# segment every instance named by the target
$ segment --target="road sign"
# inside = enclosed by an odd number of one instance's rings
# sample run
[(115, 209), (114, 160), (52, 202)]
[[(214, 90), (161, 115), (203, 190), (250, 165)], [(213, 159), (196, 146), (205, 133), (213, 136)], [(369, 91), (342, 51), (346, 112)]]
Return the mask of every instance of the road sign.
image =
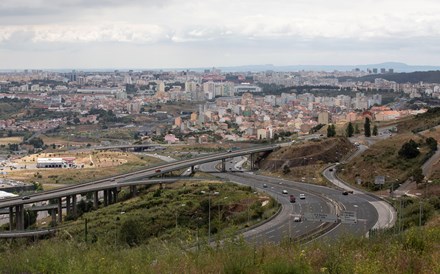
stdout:
[(375, 182), (373, 182), (377, 185), (384, 185), (385, 181), (385, 176), (375, 176)]
[(342, 211), (340, 217), (342, 223), (346, 223), (355, 224), (357, 223), (357, 215), (355, 211)]
[(336, 214), (318, 213), (305, 213), (304, 215), (304, 219), (308, 221), (317, 221), (324, 222), (337, 223), (337, 221), (338, 219)]

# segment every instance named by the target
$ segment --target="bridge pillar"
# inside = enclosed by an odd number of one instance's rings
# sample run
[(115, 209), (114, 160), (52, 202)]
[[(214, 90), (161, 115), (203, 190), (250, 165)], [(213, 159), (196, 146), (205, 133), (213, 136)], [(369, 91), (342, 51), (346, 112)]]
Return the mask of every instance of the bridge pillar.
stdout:
[(226, 171), (226, 159), (222, 159), (221, 167), (221, 171), (224, 172)]
[(251, 171), (254, 170), (255, 166), (254, 163), (255, 159), (253, 158), (255, 158), (255, 154), (250, 154), (250, 167)]
[(113, 191), (113, 202), (116, 203), (118, 198), (118, 192), (117, 188), (114, 188)]
[(19, 230), (24, 230), (24, 205), (17, 205), (16, 208), (16, 229)]
[(12, 231), (12, 229), (14, 217), (13, 207), (9, 207), (9, 230)]
[(93, 197), (94, 195), (93, 199), (94, 197), (93, 204), (94, 208), (97, 209), (99, 205), (99, 193), (98, 191), (94, 191), (94, 193)]
[(56, 224), (57, 220), (56, 219), (56, 209), (53, 209), (51, 210), (52, 224)]
[(193, 166), (191, 166), (191, 173), (192, 175), (195, 171), (195, 167)]
[(70, 196), (66, 196), (66, 216), (70, 215), (71, 213), (71, 207)]
[(62, 197), (58, 198), (58, 222), (61, 223), (62, 223), (62, 198), (60, 198)]
[(73, 216), (76, 217), (77, 215), (77, 196), (75, 193), (72, 197), (72, 208)]
[(104, 190), (104, 206), (107, 206), (108, 204), (108, 190)]

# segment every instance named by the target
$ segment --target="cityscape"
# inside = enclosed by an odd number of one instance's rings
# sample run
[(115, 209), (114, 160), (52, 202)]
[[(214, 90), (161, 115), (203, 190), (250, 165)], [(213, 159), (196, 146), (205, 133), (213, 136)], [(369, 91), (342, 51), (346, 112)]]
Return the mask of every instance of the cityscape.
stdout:
[(385, 0), (350, 3), (346, 1), (241, 1), (193, 0), (103, 1), (3, 0), (0, 7), (0, 273), (438, 273), (440, 253), (440, 149), (440, 61), (438, 51), (440, 5), (431, 0), (409, 1)]

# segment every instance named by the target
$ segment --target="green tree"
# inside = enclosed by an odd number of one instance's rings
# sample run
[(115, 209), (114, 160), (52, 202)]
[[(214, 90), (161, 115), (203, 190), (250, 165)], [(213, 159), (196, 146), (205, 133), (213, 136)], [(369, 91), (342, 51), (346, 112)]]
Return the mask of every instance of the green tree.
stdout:
[(370, 137), (371, 135), (371, 129), (370, 120), (367, 116), (365, 119), (364, 128), (364, 134), (366, 137)]
[(29, 141), (29, 144), (34, 146), (34, 148), (42, 148), (44, 146), (44, 142), (41, 138), (37, 137), (34, 138)]
[(415, 141), (411, 139), (411, 140), (403, 144), (401, 148), (398, 153), (399, 155), (400, 156), (408, 159), (417, 157), (419, 154), (418, 145)]
[(347, 127), (346, 129), (346, 133), (347, 137), (352, 137), (354, 133), (354, 128), (352, 123), (350, 122), (349, 122)]
[(418, 184), (423, 182), (424, 177), (422, 169), (419, 167), (420, 168), (416, 168), (413, 170), (411, 175), (412, 175), (414, 181)]
[(437, 145), (438, 145), (436, 140), (434, 138), (430, 137), (426, 139), (426, 144), (427, 144), (431, 151), (436, 151), (437, 149)]
[(330, 124), (332, 125), (328, 125), (327, 130), (327, 137), (334, 137), (336, 135), (336, 131), (335, 126), (334, 124)]
[(378, 129), (377, 125), (374, 125), (373, 128), (373, 133), (372, 131), (373, 136), (377, 136), (378, 134)]

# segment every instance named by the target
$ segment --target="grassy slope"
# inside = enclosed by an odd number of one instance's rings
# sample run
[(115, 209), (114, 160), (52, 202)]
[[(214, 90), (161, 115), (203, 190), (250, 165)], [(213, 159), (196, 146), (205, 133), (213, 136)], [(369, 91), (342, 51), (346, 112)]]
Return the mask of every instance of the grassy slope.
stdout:
[[(311, 141), (297, 144), (293, 144), (287, 147), (284, 147), (272, 153), (265, 159), (260, 164), (262, 170), (265, 174), (284, 177), (289, 179), (298, 180), (302, 180), (318, 184), (325, 185), (326, 181), (322, 178), (321, 173), (322, 168), (328, 163), (341, 161), (350, 151), (354, 150), (354, 146), (345, 138), (341, 137), (335, 138), (326, 138), (320, 141)], [(287, 170), (284, 166), (288, 166)]]
[(74, 241), (66, 241), (50, 240), (16, 248), (7, 245), (1, 246), (0, 267), (3, 272), (17, 273), (21, 272), (42, 273), (440, 273), (440, 227), (413, 229), (396, 236), (385, 235), (370, 239), (353, 238), (349, 237), (331, 244), (316, 243), (304, 246), (293, 244), (253, 246), (240, 241), (227, 244), (221, 249), (203, 247), (199, 250), (186, 251), (179, 244), (171, 243), (157, 242), (132, 248), (116, 248), (104, 245), (78, 243)]

